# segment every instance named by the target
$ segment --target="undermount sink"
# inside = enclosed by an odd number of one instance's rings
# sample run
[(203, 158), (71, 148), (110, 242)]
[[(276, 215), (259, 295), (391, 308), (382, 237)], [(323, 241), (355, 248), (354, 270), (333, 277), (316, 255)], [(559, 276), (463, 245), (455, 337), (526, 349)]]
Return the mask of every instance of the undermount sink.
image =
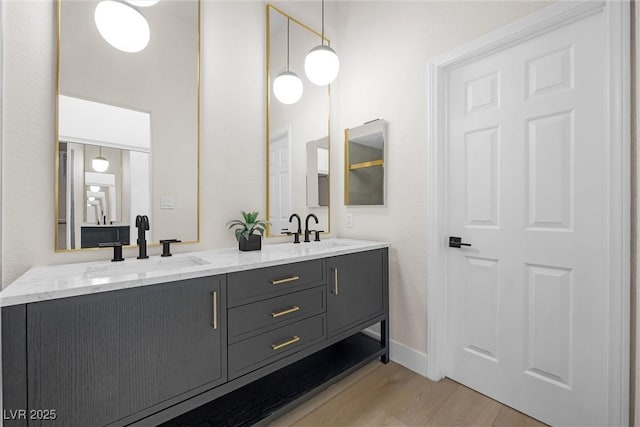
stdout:
[(138, 274), (161, 271), (164, 272), (201, 265), (209, 264), (208, 262), (198, 257), (192, 256), (172, 258), (154, 258), (143, 260), (138, 260), (127, 263), (113, 263), (108, 265), (104, 265), (87, 267), (82, 277), (91, 279), (96, 278), (117, 277), (130, 274)]
[(353, 243), (348, 241), (343, 240), (331, 239), (326, 239), (328, 240), (323, 240), (319, 242), (312, 241), (310, 242), (304, 243), (305, 247), (319, 249), (324, 249), (341, 248), (354, 245)]

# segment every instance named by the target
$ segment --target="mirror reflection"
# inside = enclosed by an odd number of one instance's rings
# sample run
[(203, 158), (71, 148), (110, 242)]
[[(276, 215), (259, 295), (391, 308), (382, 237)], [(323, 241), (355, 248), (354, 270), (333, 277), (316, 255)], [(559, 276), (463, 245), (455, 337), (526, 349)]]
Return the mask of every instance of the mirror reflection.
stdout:
[(56, 196), (57, 208), (56, 250), (64, 250), (97, 247), (98, 243), (117, 242), (127, 245), (136, 241), (130, 237), (135, 231), (135, 216), (148, 215), (151, 227), (145, 236), (149, 242), (174, 238), (187, 242), (198, 241), (199, 93), (199, 4), (198, 0), (160, 1), (147, 7), (132, 6), (129, 2), (119, 2), (118, 9), (135, 16), (148, 30), (141, 40), (119, 37), (122, 21), (110, 22), (100, 15), (99, 0), (58, 0), (59, 66)]
[(345, 205), (385, 205), (385, 170), (384, 166), (385, 154), (385, 120), (378, 119), (357, 127), (345, 130)]
[[(297, 213), (304, 219), (311, 212), (320, 220), (316, 228), (329, 232), (330, 205), (329, 200), (330, 189), (329, 110), (329, 86), (315, 86), (306, 78), (304, 70), (304, 59), (309, 50), (318, 45), (321, 36), (303, 23), (271, 5), (267, 6), (268, 43), (267, 78), (269, 89), (267, 97), (268, 105), (267, 120), (268, 134), (267, 167), (268, 171), (267, 198), (267, 214), (270, 224), (268, 236), (281, 235), (283, 230), (294, 230), (297, 226), (289, 223), (290, 214)], [(277, 99), (273, 90), (275, 77), (287, 69), (287, 55), (289, 70), (297, 74), (303, 85), (302, 95), (296, 103), (286, 104)]]
[(307, 147), (307, 207), (312, 208), (325, 207), (329, 207), (329, 143), (328, 138), (323, 138), (319, 140), (308, 142)]

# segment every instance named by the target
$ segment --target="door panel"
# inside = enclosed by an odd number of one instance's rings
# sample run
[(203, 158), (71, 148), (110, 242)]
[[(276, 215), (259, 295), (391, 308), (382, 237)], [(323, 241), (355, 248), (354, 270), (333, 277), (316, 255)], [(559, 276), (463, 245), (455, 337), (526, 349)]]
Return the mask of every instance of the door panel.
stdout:
[(603, 14), (598, 14), (451, 70), (448, 74), (448, 201), (449, 235), (459, 236), (472, 247), (449, 248), (447, 290), (449, 376), (547, 423), (569, 425), (606, 425), (608, 384), (605, 371), (608, 344), (605, 236), (608, 198), (604, 189), (607, 166), (603, 86), (605, 82), (603, 59), (606, 36)]
[(271, 136), (269, 147), (269, 211), (270, 233), (274, 235), (279, 235), (283, 229), (287, 229), (289, 225), (288, 219), (291, 212), (291, 187), (290, 138), (290, 128), (288, 127)]
[(573, 329), (571, 324), (572, 310), (572, 270), (528, 265), (527, 296), (529, 309), (527, 315), (527, 368), (525, 373), (563, 387), (570, 388), (571, 384), (572, 359), (571, 348)]
[(572, 226), (574, 198), (574, 138), (573, 111), (567, 111), (527, 120), (526, 157), (525, 161), (527, 182), (525, 186), (528, 196), (528, 226), (540, 230), (547, 228), (571, 230)]
[(499, 316), (498, 293), (498, 260), (478, 258), (466, 256), (466, 286), (467, 292), (465, 300), (465, 327), (466, 335), (465, 340), (467, 344), (465, 350), (480, 355), (493, 361), (497, 361), (498, 347), (498, 320)]
[(327, 313), (328, 337), (330, 338), (353, 327), (357, 326), (375, 317), (384, 313), (383, 258), (385, 251), (377, 250), (344, 255), (327, 259), (328, 283), (330, 291), (327, 295)]

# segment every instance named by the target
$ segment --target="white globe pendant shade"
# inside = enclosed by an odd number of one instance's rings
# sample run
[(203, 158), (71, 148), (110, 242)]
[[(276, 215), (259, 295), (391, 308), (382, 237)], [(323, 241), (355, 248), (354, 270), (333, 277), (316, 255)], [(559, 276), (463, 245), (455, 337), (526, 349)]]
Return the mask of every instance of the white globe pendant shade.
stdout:
[(300, 99), (303, 93), (303, 84), (301, 80), (294, 72), (288, 71), (284, 71), (275, 78), (273, 84), (273, 89), (275, 97), (284, 104), (294, 104)]
[(150, 31), (148, 23), (144, 16), (134, 8), (122, 2), (110, 0), (104, 0), (97, 4), (94, 14), (94, 17), (97, 28), (102, 37), (112, 46), (124, 52), (133, 53), (141, 51), (148, 45), (150, 38)]
[(160, 0), (125, 0), (126, 2), (138, 7), (149, 7), (155, 5)]
[(339, 70), (339, 60), (335, 51), (330, 47), (326, 45), (319, 45), (310, 50), (305, 59), (305, 73), (309, 80), (316, 85), (323, 86), (330, 84), (337, 77)]
[(93, 159), (92, 160), (92, 168), (97, 172), (104, 172), (108, 169), (109, 165), (109, 161), (105, 158), (101, 156), (99, 156)]

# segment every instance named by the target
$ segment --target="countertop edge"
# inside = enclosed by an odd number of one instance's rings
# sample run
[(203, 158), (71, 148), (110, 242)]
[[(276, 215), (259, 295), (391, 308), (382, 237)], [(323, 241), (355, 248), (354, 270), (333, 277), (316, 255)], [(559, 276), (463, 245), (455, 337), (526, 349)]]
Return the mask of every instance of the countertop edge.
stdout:
[[(14, 286), (20, 287), (27, 286), (29, 282), (36, 280), (30, 277), (50, 269), (74, 268), (78, 269), (89, 266), (99, 265), (103, 262), (95, 262), (33, 267), (19, 278), (0, 292), (0, 307), (5, 307), (93, 294), (130, 289), (210, 276), (225, 274), (298, 262), (320, 259), (391, 247), (388, 242), (365, 241), (348, 239), (334, 239), (354, 244), (354, 247), (345, 246), (322, 250), (315, 253), (299, 254), (293, 256), (245, 263), (239, 263), (226, 266), (199, 265), (170, 272), (164, 271), (155, 276), (140, 278), (132, 278), (132, 274), (111, 282), (82, 284), (62, 289), (46, 289), (43, 284), (43, 289), (35, 289), (21, 293), (6, 292), (9, 290), (14, 291)], [(229, 249), (213, 250), (176, 254), (177, 257), (195, 256), (206, 259)], [(264, 245), (262, 251), (282, 249), (283, 245), (292, 246), (291, 242), (282, 244)], [(314, 250), (313, 246), (309, 246), (310, 250)]]

